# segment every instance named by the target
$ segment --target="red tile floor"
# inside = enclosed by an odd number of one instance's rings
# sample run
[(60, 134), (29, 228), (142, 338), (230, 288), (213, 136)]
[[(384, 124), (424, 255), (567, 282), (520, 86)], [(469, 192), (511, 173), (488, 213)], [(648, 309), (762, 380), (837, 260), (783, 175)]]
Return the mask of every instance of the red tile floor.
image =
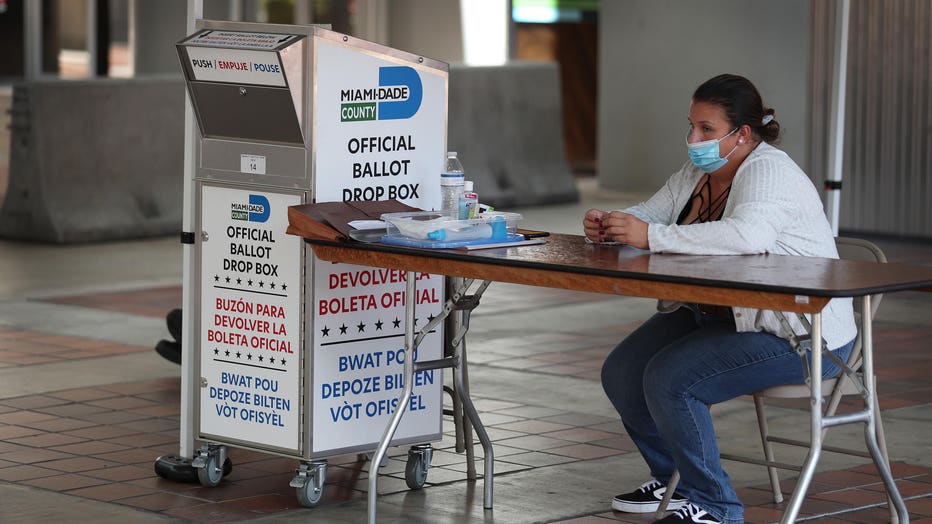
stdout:
[[(301, 508), (289, 483), (298, 461), (235, 448), (229, 451), (235, 465), (232, 474), (215, 488), (164, 481), (152, 472), (155, 457), (177, 452), (179, 405), (179, 379), (166, 379), (67, 390), (0, 400), (0, 481), (13, 482), (90, 499), (120, 504), (198, 522), (238, 521), (281, 512), (314, 511)], [(478, 397), (477, 404), (496, 445), (496, 475), (534, 468), (635, 452), (632, 444), (615, 420)], [(928, 382), (932, 361), (916, 349), (926, 349), (932, 329), (920, 327), (908, 328), (877, 323), (874, 330), (877, 344), (896, 339), (880, 373), (881, 405), (887, 409), (932, 402), (932, 385)], [(817, 473), (800, 516), (873, 504), (879, 506), (842, 514), (818, 522), (883, 522), (887, 517), (881, 485), (872, 465)], [(93, 340), (0, 328), (0, 368), (151, 350)], [(568, 350), (547, 352), (523, 365), (539, 372), (574, 375), (593, 380), (609, 347), (603, 341), (617, 339), (635, 326), (629, 325), (595, 339), (568, 336), (565, 340), (522, 338), (522, 344), (558, 344)], [(180, 288), (175, 287), (50, 299), (56, 302), (134, 312), (141, 315), (162, 316), (166, 310), (180, 302)], [(932, 523), (932, 469), (897, 462), (892, 467), (914, 523)], [(329, 460), (325, 503), (365, 498), (368, 463), (353, 455)], [(453, 439), (448, 435), (436, 447), (428, 485), (462, 481), (465, 477), (465, 458), (453, 451)], [(785, 504), (773, 505), (767, 484), (739, 489), (749, 523), (778, 520)], [(405, 491), (404, 456), (395, 456), (380, 470), (385, 480), (380, 482), (380, 493)], [(649, 522), (652, 518), (608, 512), (565, 521), (574, 523)], [(514, 367), (514, 355), (494, 352), (482, 352), (483, 365)], [(782, 485), (787, 497), (794, 486), (791, 479)], [(540, 300), (558, 300), (542, 289)]]

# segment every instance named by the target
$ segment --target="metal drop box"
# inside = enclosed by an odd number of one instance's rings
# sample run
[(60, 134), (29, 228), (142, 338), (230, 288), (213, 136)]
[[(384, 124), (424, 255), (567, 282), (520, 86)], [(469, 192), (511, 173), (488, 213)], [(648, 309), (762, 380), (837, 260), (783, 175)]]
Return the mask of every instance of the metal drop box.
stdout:
[[(193, 302), (185, 304), (185, 315), (193, 315), (194, 355), (183, 368), (183, 380), (191, 385), (190, 402), (182, 402), (182, 450), (188, 424), (194, 437), (206, 443), (193, 458), (202, 484), (213, 485), (221, 480), (227, 445), (298, 458), (302, 463), (293, 483), (303, 504), (314, 506), (322, 491), (326, 456), (373, 450), (393, 411), (401, 365), (396, 356), (404, 344), (403, 305), (386, 299), (404, 289), (404, 280), (391, 271), (318, 262), (300, 237), (286, 234), (288, 207), (305, 203), (395, 198), (424, 209), (440, 208), (439, 178), (446, 152), (448, 64), (345, 35), (320, 27), (199, 20), (194, 33), (176, 44), (198, 133), (191, 141), (193, 175), (185, 182), (192, 196), (187, 208), (193, 227)], [(393, 444), (421, 444), (442, 438), (442, 373), (416, 377), (417, 409), (407, 412)], [(437, 303), (418, 304), (425, 317), (442, 308), (444, 278), (427, 276), (421, 287), (432, 288)], [(419, 359), (439, 358), (443, 350), (443, 333), (438, 328), (421, 347)]]

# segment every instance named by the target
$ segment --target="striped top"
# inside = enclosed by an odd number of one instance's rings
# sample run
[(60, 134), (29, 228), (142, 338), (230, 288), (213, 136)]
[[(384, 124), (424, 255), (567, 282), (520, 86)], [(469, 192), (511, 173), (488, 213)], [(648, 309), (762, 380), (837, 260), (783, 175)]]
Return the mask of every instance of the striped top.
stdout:
[[(831, 227), (826, 218), (819, 195), (811, 181), (792, 159), (782, 151), (762, 141), (738, 168), (721, 220), (687, 225), (676, 225), (677, 217), (690, 198), (704, 172), (689, 162), (669, 178), (663, 187), (648, 200), (623, 211), (648, 223), (648, 238), (651, 252), (713, 255), (774, 254), (832, 258), (838, 258)], [(837, 298), (831, 300), (823, 311), (823, 336), (829, 348), (834, 349), (850, 342), (856, 335), (851, 298)], [(734, 307), (736, 328), (740, 332), (764, 331), (788, 338), (773, 312)], [(795, 314), (787, 313), (787, 317), (798, 336), (807, 333)], [(661, 301), (658, 308), (665, 312), (677, 308), (679, 304)]]

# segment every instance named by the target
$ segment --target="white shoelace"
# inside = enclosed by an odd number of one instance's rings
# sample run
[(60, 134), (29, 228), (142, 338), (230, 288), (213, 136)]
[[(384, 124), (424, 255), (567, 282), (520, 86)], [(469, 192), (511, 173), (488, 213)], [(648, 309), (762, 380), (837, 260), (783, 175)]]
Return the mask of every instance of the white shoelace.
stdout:
[[(674, 513), (679, 516), (697, 523), (706, 523), (711, 524), (720, 523), (717, 519), (704, 510), (696, 506), (691, 503), (687, 502), (679, 509)], [(707, 519), (703, 519), (703, 517), (708, 517)]]
[(650, 481), (645, 482), (639, 487), (639, 491), (646, 493), (653, 491), (664, 486), (664, 485), (655, 479), (651, 479)]

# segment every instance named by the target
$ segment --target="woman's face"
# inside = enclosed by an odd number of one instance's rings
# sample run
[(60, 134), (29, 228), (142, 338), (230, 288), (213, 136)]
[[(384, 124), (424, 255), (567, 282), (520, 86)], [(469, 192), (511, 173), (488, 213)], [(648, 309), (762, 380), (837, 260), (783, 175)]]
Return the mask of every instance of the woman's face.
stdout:
[[(717, 105), (699, 101), (693, 101), (690, 105), (688, 118), (689, 126), (687, 137), (687, 143), (693, 143), (716, 139), (721, 139), (735, 129), (727, 119), (724, 109)], [(732, 149), (738, 139), (737, 133), (724, 139), (721, 143), (721, 150), (728, 151)]]

